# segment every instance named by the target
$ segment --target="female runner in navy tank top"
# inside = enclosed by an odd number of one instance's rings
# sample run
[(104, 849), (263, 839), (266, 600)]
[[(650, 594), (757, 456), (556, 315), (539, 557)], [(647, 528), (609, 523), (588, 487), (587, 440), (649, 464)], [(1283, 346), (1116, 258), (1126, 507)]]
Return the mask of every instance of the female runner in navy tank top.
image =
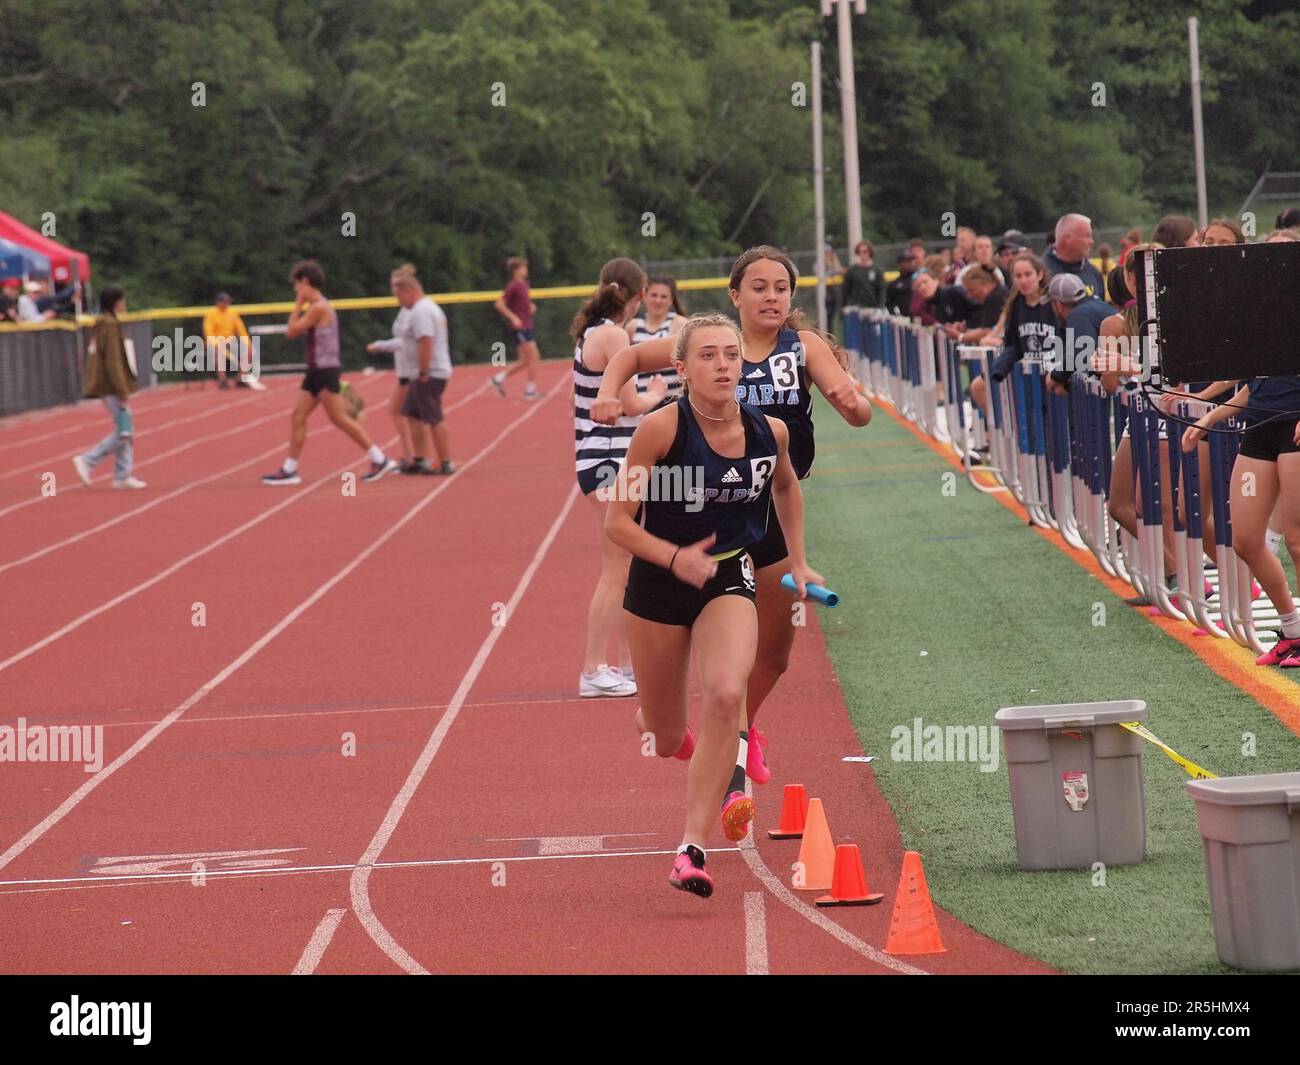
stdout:
[[(811, 387), (815, 385), (834, 409), (850, 426), (863, 427), (871, 420), (871, 405), (859, 390), (825, 337), (790, 308), (798, 274), (790, 258), (771, 246), (758, 246), (743, 253), (734, 263), (729, 280), (730, 297), (739, 314), (745, 359), (736, 397), (783, 421), (789, 430), (791, 462), (800, 480), (809, 474), (814, 458)], [(790, 570), (780, 521), (774, 513), (763, 541), (751, 553), (756, 572), (759, 633), (757, 659), (749, 678), (746, 701), (750, 732), (748, 775), (758, 784), (767, 783), (771, 775), (762, 751), (768, 740), (752, 727), (758, 710), (788, 666), (797, 627), (791, 624), (792, 594), (780, 585), (781, 577)], [(593, 420), (607, 422), (619, 416), (617, 393), (634, 374), (668, 366), (673, 345), (667, 340), (653, 340), (622, 350), (610, 362), (591, 413)]]
[[(714, 886), (705, 869), (705, 845), (720, 803), (726, 837), (739, 842), (753, 816), (753, 801), (743, 793), (746, 737), (745, 691), (760, 639), (750, 552), (765, 538), (773, 508), (786, 528), (790, 567), (802, 598), (806, 583), (822, 581), (804, 560), (802, 496), (790, 457), (790, 434), (784, 423), (735, 398), (745, 366), (738, 329), (726, 316), (714, 314), (692, 317), (676, 338), (674, 364), (687, 389), (681, 399), (645, 416), (633, 436), (607, 518), (608, 537), (633, 555), (624, 602), (626, 630), (640, 687), (639, 734), (652, 737), (657, 755), (689, 760), (686, 827), (668, 882), (673, 886), (708, 898)], [(687, 685), (693, 656), (702, 685), (703, 721), (698, 742), (687, 726)]]

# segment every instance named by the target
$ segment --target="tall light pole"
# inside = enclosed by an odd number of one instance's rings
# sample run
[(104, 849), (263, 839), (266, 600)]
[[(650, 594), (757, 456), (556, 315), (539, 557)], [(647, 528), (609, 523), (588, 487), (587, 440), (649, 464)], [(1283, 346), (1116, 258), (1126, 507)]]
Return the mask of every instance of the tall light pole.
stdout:
[(866, 0), (821, 0), (821, 8), (824, 18), (831, 14), (832, 7), (838, 5), (837, 20), (844, 158), (846, 211), (850, 257), (853, 249), (862, 239), (861, 209), (854, 68), (852, 50), (852, 36), (849, 4), (853, 4), (857, 14), (866, 14)]
[(818, 328), (825, 332), (828, 328), (826, 278), (824, 188), (823, 130), (821, 87), (821, 44), (814, 41), (811, 45), (811, 69), (812, 91), (814, 205), (815, 217), (815, 260), (817, 281), (816, 302)]
[(1189, 17), (1188, 25), (1195, 164), (1199, 225), (1203, 230), (1208, 223), (1207, 196), (1205, 170), (1201, 99), (1198, 30), (1198, 20), (1194, 17)]

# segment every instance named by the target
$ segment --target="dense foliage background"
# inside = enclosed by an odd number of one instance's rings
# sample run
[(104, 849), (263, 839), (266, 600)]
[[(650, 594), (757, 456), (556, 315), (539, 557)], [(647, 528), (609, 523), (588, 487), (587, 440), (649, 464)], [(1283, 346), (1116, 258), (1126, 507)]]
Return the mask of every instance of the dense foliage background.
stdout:
[[(811, 248), (810, 109), (792, 105), (792, 85), (808, 78), (808, 41), (824, 40), (829, 226), (837, 243), (844, 241), (834, 19), (822, 20), (815, 0), (228, 0), (7, 0), (0, 28), (0, 207), (32, 224), (55, 211), (59, 238), (91, 253), (99, 280), (123, 281), (137, 306), (202, 303), (220, 286), (245, 301), (286, 297), (285, 269), (296, 257), (319, 257), (338, 296), (383, 292), (389, 267), (409, 258), (439, 291), (499, 287), (506, 254), (529, 255), (536, 284), (584, 283), (614, 253), (650, 259), (727, 254), (759, 241)], [(866, 17), (854, 17), (866, 232), (875, 238), (938, 237), (944, 211), (984, 231), (1045, 229), (1062, 210), (1083, 209), (1100, 225), (1148, 224), (1163, 211), (1194, 207), (1185, 19), (1200, 15), (1211, 209), (1235, 210), (1263, 169), (1300, 169), (1295, 138), (1300, 126), (1300, 11), (1284, 0), (1149, 0), (1139, 5), (1082, 5), (1061, 0), (871, 0)], [(356, 236), (342, 235), (344, 211), (356, 214)], [(193, 106), (194, 82), (204, 82), (207, 106)], [(644, 213), (655, 214), (655, 236), (642, 236)], [(1093, 106), (1098, 81), (1105, 86), (1106, 106)]]

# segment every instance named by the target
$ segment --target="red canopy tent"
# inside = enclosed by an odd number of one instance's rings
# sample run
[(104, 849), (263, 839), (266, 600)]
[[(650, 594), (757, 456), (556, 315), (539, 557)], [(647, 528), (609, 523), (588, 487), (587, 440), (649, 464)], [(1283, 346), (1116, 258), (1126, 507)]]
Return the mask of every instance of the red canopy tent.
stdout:
[(65, 283), (72, 279), (72, 263), (77, 263), (77, 279), (83, 283), (88, 282), (90, 275), (90, 260), (87, 254), (67, 247), (45, 236), (0, 210), (0, 236), (39, 253), (49, 258), (54, 282)]

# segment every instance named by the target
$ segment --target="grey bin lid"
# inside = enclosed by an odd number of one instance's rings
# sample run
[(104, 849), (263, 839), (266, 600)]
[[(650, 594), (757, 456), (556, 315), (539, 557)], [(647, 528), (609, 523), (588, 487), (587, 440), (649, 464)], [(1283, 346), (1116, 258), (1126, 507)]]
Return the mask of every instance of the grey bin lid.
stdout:
[(1300, 808), (1300, 772), (1292, 772), (1189, 781), (1184, 782), (1187, 793), (1199, 802), (1237, 806), (1272, 805), (1285, 805), (1292, 810)]
[(1119, 700), (1100, 702), (1010, 707), (999, 709), (995, 715), (995, 722), (1002, 730), (1040, 730), (1065, 727), (1089, 727), (1142, 720), (1146, 719), (1146, 703), (1142, 700)]

